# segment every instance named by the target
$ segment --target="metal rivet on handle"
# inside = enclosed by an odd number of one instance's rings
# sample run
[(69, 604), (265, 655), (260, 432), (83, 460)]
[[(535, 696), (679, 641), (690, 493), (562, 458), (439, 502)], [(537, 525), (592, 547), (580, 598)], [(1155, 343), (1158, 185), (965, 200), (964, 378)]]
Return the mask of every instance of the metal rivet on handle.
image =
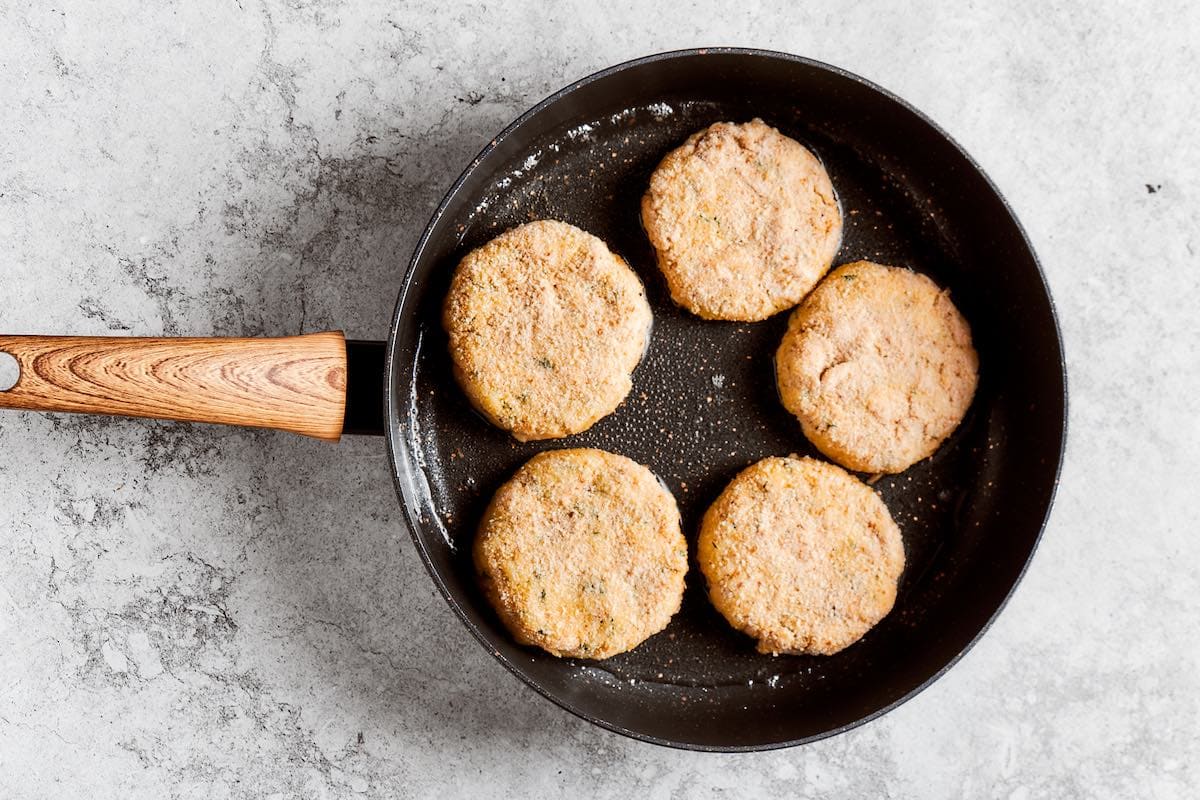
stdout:
[(20, 378), (21, 370), (20, 364), (16, 358), (7, 352), (0, 351), (0, 392), (7, 391), (15, 386)]

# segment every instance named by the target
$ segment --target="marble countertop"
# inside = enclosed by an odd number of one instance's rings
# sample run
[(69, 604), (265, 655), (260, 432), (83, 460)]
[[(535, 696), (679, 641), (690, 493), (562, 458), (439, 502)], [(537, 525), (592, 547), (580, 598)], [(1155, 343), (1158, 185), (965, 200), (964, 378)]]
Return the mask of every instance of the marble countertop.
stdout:
[(354, 338), (384, 338), (404, 262), (445, 187), (490, 136), (534, 101), (581, 75), (640, 54), (707, 43), (767, 46), (835, 63), (882, 84), (930, 114), (976, 157), (1013, 203), (1041, 257), (1060, 312), (1069, 366), (1071, 435), (1056, 508), (1030, 572), (989, 635), (941, 681), (898, 710), (848, 734), (803, 748), (757, 755), (703, 755), (639, 744), (590, 726), (531, 694), (476, 644), (436, 592), (404, 531), (381, 441), (351, 438), (336, 448), (283, 433), (5, 412), (0, 418), (0, 792), (9, 798), (468, 796), (695, 797), (1185, 797), (1200, 784), (1200, 538), (1195, 489), (1200, 468), (1200, 146), (1199, 15), (1194, 4), (1012, 3), (979, 5), (784, 3), (560, 3), (210, 2), (0, 3), (0, 333), (271, 335), (343, 327)]

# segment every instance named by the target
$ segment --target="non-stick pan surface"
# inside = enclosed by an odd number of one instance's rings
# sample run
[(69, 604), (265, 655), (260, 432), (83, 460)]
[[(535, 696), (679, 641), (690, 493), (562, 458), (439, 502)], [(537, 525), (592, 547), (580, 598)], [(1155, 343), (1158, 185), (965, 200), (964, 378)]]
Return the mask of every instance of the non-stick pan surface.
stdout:
[[(417, 247), (397, 309), (388, 356), (386, 416), (397, 484), (419, 551), (451, 606), (497, 659), (536, 690), (572, 712), (613, 730), (660, 744), (711, 750), (763, 749), (811, 741), (862, 723), (915, 694), (952, 664), (985, 629), (1013, 589), (1035, 548), (1052, 499), (1064, 442), (1065, 384), (1061, 346), (1052, 305), (1034, 254), (1012, 213), (980, 169), (942, 131), (902, 101), (848, 73), (791, 55), (716, 48), (644, 58), (591, 76), (545, 100), (492, 141), (452, 188)], [(651, 467), (676, 495), (692, 545), (701, 513), (735, 472), (766, 455), (817, 454), (777, 399), (771, 359), (786, 326), (787, 313), (755, 325), (703, 321), (672, 305), (639, 220), (639, 201), (657, 162), (691, 133), (717, 120), (745, 121), (758, 116), (810, 147), (826, 164), (844, 207), (845, 235), (837, 263), (865, 258), (924, 271), (946, 287), (971, 324), (982, 363), (979, 390), (966, 421), (933, 458), (875, 484), (903, 532), (908, 561), (894, 611), (860, 642), (832, 657), (759, 656), (749, 638), (733, 631), (709, 604), (694, 560), (682, 609), (666, 630), (628, 653), (600, 662), (562, 660), (514, 643), (477, 589), (469, 552), (479, 517), (492, 492), (534, 453), (550, 448), (592, 446), (623, 454)], [(507, 228), (538, 217), (564, 220), (594, 233), (627, 259), (645, 283), (656, 318), (651, 344), (624, 405), (585, 434), (557, 441), (519, 444), (475, 414), (454, 381), (438, 315), (453, 270), (462, 255)]]

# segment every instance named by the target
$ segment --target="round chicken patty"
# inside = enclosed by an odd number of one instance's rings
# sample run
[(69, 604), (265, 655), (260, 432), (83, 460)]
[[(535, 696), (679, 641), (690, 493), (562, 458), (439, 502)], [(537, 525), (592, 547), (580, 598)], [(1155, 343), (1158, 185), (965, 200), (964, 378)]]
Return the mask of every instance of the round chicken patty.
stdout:
[(964, 418), (977, 386), (978, 360), (968, 325), (947, 294), (927, 277), (909, 270), (860, 261), (836, 268), (790, 317), (788, 329), (776, 354), (777, 383), (783, 404), (800, 422), (804, 434), (822, 453), (847, 468), (870, 473), (896, 473), (933, 454)]
[(832, 655), (857, 641), (892, 610), (905, 558), (900, 532), (880, 497), (869, 487), (840, 468), (817, 459), (771, 457), (751, 465), (735, 477), (704, 515), (698, 545), (698, 561), (707, 581), (710, 600), (733, 627), (757, 639), (759, 653)]
[(495, 494), (483, 517), (474, 547), (474, 560), (484, 593), (518, 643), (538, 646), (555, 656), (601, 659), (630, 650), (665, 627), (681, 606), (687, 562), (687, 549), (674, 496), (649, 469), (625, 457), (594, 449), (570, 449), (540, 453), (524, 465)]
[(632, 388), (632, 374), (647, 347), (653, 317), (642, 284), (634, 272), (598, 238), (564, 222), (540, 220), (511, 229), (465, 256), (456, 270), (443, 309), (443, 325), (448, 334), (454, 374), (473, 405), (498, 427), (508, 430), (519, 441), (556, 438), (582, 432), (616, 409)]
[(823, 165), (808, 149), (757, 118), (746, 124), (719, 122), (695, 134), (664, 158), (653, 174), (641, 207), (642, 220), (675, 302), (705, 319), (759, 321), (798, 304), (829, 268), (841, 242), (842, 218), (832, 183)]

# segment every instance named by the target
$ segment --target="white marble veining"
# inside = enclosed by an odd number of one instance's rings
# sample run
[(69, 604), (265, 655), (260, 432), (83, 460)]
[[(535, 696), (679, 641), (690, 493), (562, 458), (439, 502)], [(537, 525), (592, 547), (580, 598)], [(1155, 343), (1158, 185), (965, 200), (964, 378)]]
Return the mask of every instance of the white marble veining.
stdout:
[(152, 423), (9, 413), (0, 414), (0, 798), (471, 796), (650, 797), (1192, 797), (1200, 780), (1200, 532), (1196, 501), (1200, 459), (1200, 48), (1200, 14), (1193, 3), (708, 3), (448, 3), (280, 0), (0, 2), (0, 333), (262, 335), (341, 327), (357, 338), (383, 338), (405, 260), (446, 185), (495, 130), (542, 96), (589, 71), (645, 53), (700, 44), (743, 44), (787, 50), (835, 63), (881, 83), (931, 114), (985, 166), (1022, 218), (1042, 259), (1062, 317), (1071, 383), (1071, 437), (1057, 507), (1027, 579), (986, 639), (933, 688), (881, 720), (813, 747), (730, 757), (678, 752), (626, 740), (583, 723), (528, 692), (472, 640), (435, 592), (403, 529), (380, 440), (348, 440), (336, 448), (290, 435)]

